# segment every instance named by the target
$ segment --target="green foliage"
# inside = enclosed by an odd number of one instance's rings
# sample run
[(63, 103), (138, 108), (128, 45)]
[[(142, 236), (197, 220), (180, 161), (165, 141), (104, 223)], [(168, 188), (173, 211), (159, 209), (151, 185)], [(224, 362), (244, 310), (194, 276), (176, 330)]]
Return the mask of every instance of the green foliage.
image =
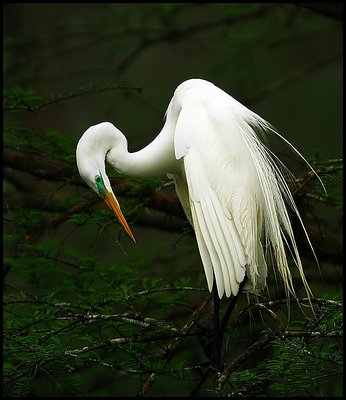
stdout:
[(43, 99), (38, 93), (31, 89), (17, 88), (12, 90), (3, 89), (3, 105), (5, 110), (11, 110), (11, 111), (23, 109), (29, 109)]
[[(177, 308), (183, 292), (162, 292), (159, 297), (156, 293), (150, 295), (151, 290), (158, 289), (157, 280), (148, 278), (142, 283), (146, 293), (141, 294), (138, 277), (132, 268), (125, 264), (113, 264), (101, 267), (98, 261), (89, 257), (80, 260), (79, 268), (68, 271), (51, 264), (50, 258), (43, 256), (41, 246), (26, 246), (22, 251), (22, 258), (33, 259), (33, 254), (42, 256), (33, 260), (31, 265), (25, 265), (18, 259), (11, 264), (13, 274), (22, 280), (23, 276), (18, 275), (18, 268), (23, 274), (26, 269), (26, 282), (36, 288), (36, 296), (22, 293), (7, 297), (5, 305), (7, 315), (16, 315), (17, 319), (5, 318), (4, 352), (7, 362), (4, 369), (5, 377), (5, 395), (22, 395), (37, 393), (34, 382), (39, 381), (42, 374), (51, 382), (54, 393), (62, 395), (72, 394), (86, 394), (79, 389), (75, 391), (80, 378), (76, 372), (80, 367), (87, 368), (94, 365), (115, 371), (140, 374), (155, 372), (161, 372), (164, 361), (156, 357), (162, 356), (161, 341), (168, 334), (172, 335), (173, 323), (143, 314), (148, 301), (153, 308), (151, 315), (162, 315), (168, 304)], [(44, 293), (52, 279), (64, 282), (63, 286), (54, 285), (55, 293), (50, 293), (49, 297), (44, 297), (39, 293)], [(79, 349), (90, 346), (90, 350), (79, 354)], [(100, 345), (101, 352), (91, 350), (96, 345)], [(35, 274), (35, 281), (28, 275), (29, 271)], [(61, 299), (72, 299), (67, 303)], [(105, 347), (106, 353), (101, 350)], [(69, 380), (65, 379), (70, 374)]]
[[(342, 310), (338, 302), (328, 301), (319, 308), (317, 317), (306, 319), (304, 326), (295, 327), (294, 323), (289, 325), (287, 330), (280, 335), (274, 335), (265, 349), (266, 354), (260, 362), (254, 367), (232, 372), (228, 380), (227, 391), (222, 392), (235, 396), (312, 397), (318, 395), (324, 396), (324, 388), (328, 386), (329, 379), (340, 379), (342, 368), (341, 339), (339, 335), (342, 324)], [(268, 330), (261, 333), (262, 337), (270, 337), (274, 331)], [(301, 335), (308, 331), (314, 334)], [(234, 336), (232, 340), (237, 340)]]
[(331, 371), (329, 363), (315, 362), (322, 359), (324, 352), (319, 348), (315, 348), (313, 352), (306, 349), (307, 346), (302, 338), (298, 338), (285, 341), (276, 340), (273, 344), (273, 358), (267, 362), (265, 371), (267, 381), (270, 382), (269, 390), (275, 396), (281, 396), (294, 397), (301, 396), (305, 397), (311, 395), (313, 390), (317, 387), (322, 384), (321, 378), (325, 377), (326, 373), (330, 376), (339, 372)]

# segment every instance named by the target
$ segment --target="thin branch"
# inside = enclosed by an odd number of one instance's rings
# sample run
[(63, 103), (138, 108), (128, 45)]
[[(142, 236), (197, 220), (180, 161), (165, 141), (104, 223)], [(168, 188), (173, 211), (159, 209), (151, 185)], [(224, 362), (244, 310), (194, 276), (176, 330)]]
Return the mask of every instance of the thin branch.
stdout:
[(341, 330), (334, 330), (329, 332), (309, 331), (308, 331), (287, 330), (282, 332), (282, 336), (283, 338), (292, 337), (305, 337), (312, 338), (329, 337), (327, 338), (343, 337), (343, 331)]
[(192, 287), (188, 287), (184, 286), (186, 287), (174, 287), (160, 288), (148, 290), (143, 291), (131, 294), (130, 298), (131, 297), (135, 297), (145, 295), (162, 292), (173, 291), (191, 291), (204, 292), (209, 290), (205, 288)]
[[(306, 298), (301, 298), (297, 299), (297, 304), (304, 303), (311, 304), (309, 303), (314, 303), (320, 305), (335, 305), (341, 307), (343, 306), (343, 303), (339, 301), (332, 300), (319, 298), (310, 298), (304, 297)], [(265, 302), (260, 303), (266, 307), (270, 307), (285, 304), (287, 303), (287, 299), (281, 299), (277, 300), (273, 300)], [(258, 303), (248, 306), (250, 307), (256, 307)]]
[[(143, 328), (155, 327), (156, 328), (159, 324), (161, 329), (164, 329), (174, 333), (178, 332), (176, 328), (167, 326), (167, 325), (164, 321), (160, 321), (153, 318), (149, 318), (143, 317), (137, 313), (109, 314), (102, 314), (80, 313), (74, 313), (70, 312), (68, 313), (57, 317), (58, 320), (64, 320), (77, 319), (84, 323), (91, 323), (96, 321), (105, 320), (105, 321), (112, 320), (119, 321), (130, 324), (139, 326)], [(165, 323), (165, 326), (161, 325)]]
[(95, 343), (78, 349), (68, 350), (64, 354), (71, 356), (76, 356), (80, 354), (96, 350), (107, 347), (126, 343), (143, 342), (147, 342), (165, 340), (173, 338), (177, 340), (189, 336), (188, 332), (156, 333), (155, 333), (133, 336), (113, 338), (106, 341), (100, 342)]
[(52, 95), (50, 100), (46, 100), (46, 101), (35, 106), (29, 105), (25, 102), (21, 102), (22, 106), (5, 107), (3, 111), (21, 111), (26, 110), (32, 112), (36, 112), (48, 106), (77, 97), (93, 94), (106, 91), (115, 90), (128, 90), (135, 91), (139, 93), (143, 90), (141, 87), (132, 86), (114, 85), (102, 86), (104, 87), (83, 89), (75, 92), (71, 92), (67, 94), (55, 96)]

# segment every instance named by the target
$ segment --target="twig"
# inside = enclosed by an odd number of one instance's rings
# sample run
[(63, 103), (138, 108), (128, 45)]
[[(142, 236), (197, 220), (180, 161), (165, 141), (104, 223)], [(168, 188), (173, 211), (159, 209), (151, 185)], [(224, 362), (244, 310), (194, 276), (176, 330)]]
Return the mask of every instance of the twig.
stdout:
[[(326, 304), (334, 305), (342, 307), (343, 306), (342, 302), (334, 300), (325, 299), (319, 298), (314, 298), (310, 299), (306, 297), (302, 298), (297, 299), (297, 304), (302, 303), (315, 303), (321, 305), (328, 305)], [(281, 299), (277, 300), (272, 300), (260, 303), (263, 305), (267, 307), (277, 306), (282, 304), (287, 303), (287, 299)], [(256, 307), (258, 303), (254, 303), (256, 304), (249, 305), (248, 308)]]
[(162, 292), (173, 291), (189, 291), (204, 292), (208, 290), (206, 288), (190, 287), (185, 286), (183, 287), (170, 287), (153, 289), (149, 290), (145, 290), (140, 292), (134, 293), (130, 295), (131, 298), (134, 297), (145, 295)]
[(283, 339), (285, 337), (303, 337), (314, 338), (327, 337), (331, 338), (336, 337), (343, 337), (343, 331), (341, 330), (336, 330), (328, 332), (310, 331), (303, 331), (287, 330), (282, 332)]

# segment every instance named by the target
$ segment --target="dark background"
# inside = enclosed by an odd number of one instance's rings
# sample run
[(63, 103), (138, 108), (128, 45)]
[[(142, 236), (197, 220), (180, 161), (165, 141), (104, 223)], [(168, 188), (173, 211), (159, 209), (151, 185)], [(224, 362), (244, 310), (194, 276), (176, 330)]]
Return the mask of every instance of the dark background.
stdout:
[(325, 157), (337, 157), (341, 155), (342, 87), (341, 36), (342, 26), (339, 20), (294, 4), (163, 4), (70, 4), (6, 4), (4, 10), (4, 66), (5, 86), (12, 87), (16, 85), (33, 86), (44, 97), (76, 91), (82, 86), (119, 85), (142, 88), (141, 95), (130, 90), (125, 94), (118, 90), (63, 102), (51, 111), (47, 108), (38, 120), (31, 120), (32, 125), (41, 129), (59, 129), (69, 132), (76, 140), (87, 127), (96, 122), (106, 120), (112, 121), (127, 135), (132, 148), (140, 148), (151, 140), (160, 131), (164, 113), (175, 88), (183, 81), (192, 77), (200, 77), (211, 81), (247, 105), (274, 125), (307, 157), (319, 149)]

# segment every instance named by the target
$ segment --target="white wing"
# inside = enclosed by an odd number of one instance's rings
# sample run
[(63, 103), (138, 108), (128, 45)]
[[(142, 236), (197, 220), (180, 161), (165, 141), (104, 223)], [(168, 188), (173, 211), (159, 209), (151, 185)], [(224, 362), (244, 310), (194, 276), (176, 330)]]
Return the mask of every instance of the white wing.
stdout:
[(249, 290), (255, 291), (263, 287), (266, 281), (267, 269), (262, 244), (271, 251), (287, 290), (294, 293), (291, 275), (287, 262), (284, 245), (288, 244), (302, 277), (304, 283), (307, 287), (283, 196), (287, 197), (293, 208), (298, 213), (281, 172), (272, 159), (271, 154), (259, 140), (253, 128), (271, 129), (265, 121), (218, 88), (208, 82), (197, 80), (190, 80), (179, 86), (167, 111), (176, 114), (177, 119), (174, 141), (176, 159), (182, 158), (186, 180), (177, 178), (176, 183), (177, 192), (186, 210), (188, 198), (190, 209), (188, 216), (195, 229), (197, 241), (210, 292), (212, 288), (214, 275), (219, 296), (237, 294), (239, 287), (246, 273), (249, 279)]

